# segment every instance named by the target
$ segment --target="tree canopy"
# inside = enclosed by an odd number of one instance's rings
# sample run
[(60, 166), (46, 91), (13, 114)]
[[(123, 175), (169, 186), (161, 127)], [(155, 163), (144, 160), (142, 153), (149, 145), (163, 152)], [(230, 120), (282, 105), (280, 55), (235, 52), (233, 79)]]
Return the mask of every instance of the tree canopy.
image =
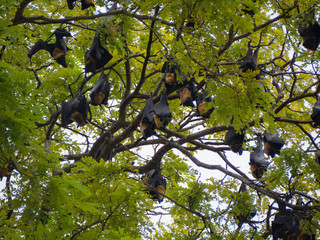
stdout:
[[(93, 0), (94, 6), (83, 7), (84, 1), (3, 0), (0, 9), (0, 98), (2, 105), (0, 112), (0, 174), (2, 181), (0, 213), (0, 232), (3, 239), (270, 239), (297, 239), (298, 234), (306, 239), (319, 239), (320, 206), (318, 197), (320, 188), (319, 137), (317, 119), (320, 109), (316, 104), (320, 90), (319, 53), (316, 49), (320, 41), (320, 28), (317, 23), (320, 7), (316, 0), (240, 0), (147, 0)], [(90, 107), (84, 127), (68, 118), (64, 123), (61, 117), (67, 112), (62, 106), (80, 94), (87, 98)], [(107, 104), (95, 104), (90, 96), (99, 77), (108, 79), (110, 90)], [(162, 192), (149, 180), (156, 172), (166, 181), (166, 190)], [(109, 52), (113, 57), (98, 65), (99, 53), (92, 46), (94, 39), (104, 56)], [(192, 91), (190, 105), (180, 101), (187, 85)], [(39, 38), (47, 49), (28, 54)], [(53, 49), (58, 46), (62, 53), (65, 63), (59, 62)], [(63, 38), (57, 33), (56, 29), (67, 31), (71, 35)], [(273, 144), (273, 150), (263, 152), (263, 145)], [(176, 83), (165, 83), (166, 78), (176, 79)], [(159, 126), (156, 117), (161, 117), (164, 127)], [(94, 58), (90, 71), (88, 55)], [(158, 197), (163, 198), (163, 202), (154, 200)]]

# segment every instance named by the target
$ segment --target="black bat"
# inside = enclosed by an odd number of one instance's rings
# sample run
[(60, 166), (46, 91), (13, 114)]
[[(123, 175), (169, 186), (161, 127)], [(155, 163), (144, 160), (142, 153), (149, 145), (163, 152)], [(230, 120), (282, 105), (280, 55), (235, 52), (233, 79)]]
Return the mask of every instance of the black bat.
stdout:
[(254, 151), (250, 153), (250, 167), (253, 177), (255, 177), (257, 179), (261, 178), (263, 175), (264, 171), (266, 171), (269, 164), (269, 162), (265, 160), (264, 151), (263, 153), (262, 144), (262, 140), (260, 134), (258, 137), (258, 145), (255, 149), (254, 147)]
[(212, 98), (210, 95), (208, 98), (208, 92), (205, 91), (204, 93), (198, 93), (197, 95), (196, 104), (197, 102), (197, 107), (196, 112), (197, 116), (201, 116), (204, 118), (209, 118), (211, 113), (213, 112), (214, 108), (215, 107), (208, 108), (206, 103), (213, 102)]
[(160, 99), (159, 103), (154, 106), (154, 121), (158, 129), (162, 129), (166, 127), (169, 122), (170, 122), (172, 118), (172, 114), (171, 114), (167, 99), (167, 91), (165, 90), (163, 90), (160, 95)]
[(86, 124), (87, 116), (89, 111), (89, 105), (87, 101), (85, 96), (79, 91), (76, 97), (67, 102), (63, 102), (62, 104), (61, 111), (61, 122), (62, 126), (66, 126), (74, 121), (79, 125), (77, 126), (82, 126)]
[(265, 153), (273, 158), (275, 155), (276, 154), (280, 155), (280, 151), (284, 144), (285, 143), (284, 140), (279, 137), (279, 134), (276, 130), (274, 135), (270, 132), (266, 132), (265, 130), (263, 138), (264, 144), (264, 151)]
[(320, 155), (317, 153), (316, 153), (315, 157), (315, 161), (319, 166), (320, 164)]
[(9, 161), (7, 158), (6, 160), (1, 162), (0, 169), (0, 181), (1, 181), (3, 177), (7, 177), (11, 175), (12, 171), (17, 168), (14, 162), (11, 158), (10, 156)]
[[(244, 8), (240, 10), (246, 14), (249, 14), (252, 18), (255, 14), (254, 10), (251, 9), (251, 8), (244, 4)], [(253, 2), (256, 2), (256, 0), (253, 0)]]
[(303, 46), (308, 49), (314, 51), (316, 50), (320, 42), (320, 27), (319, 23), (315, 20), (311, 21), (309, 21), (304, 23), (302, 27), (301, 25), (298, 29), (298, 31), (303, 40)]
[[(90, 7), (90, 6), (94, 7), (95, 6), (92, 1), (93, 0), (81, 0), (81, 9), (84, 10)], [(78, 0), (67, 0), (68, 6), (68, 8), (72, 10), (74, 8), (75, 4), (75, 2)]]
[(81, 0), (81, 9), (84, 10), (92, 6), (92, 7), (96, 6), (94, 5), (92, 0)]
[(245, 72), (249, 70), (253, 71), (258, 70), (257, 64), (257, 60), (258, 52), (260, 47), (259, 47), (253, 52), (252, 48), (250, 46), (250, 40), (248, 43), (248, 50), (246, 55), (242, 63), (240, 63), (240, 67), (242, 70), (242, 72)]
[(225, 138), (225, 144), (229, 145), (230, 148), (233, 152), (238, 153), (240, 154), (238, 155), (242, 155), (243, 150), (242, 146), (244, 141), (245, 133), (244, 129), (243, 131), (242, 129), (240, 134), (235, 131), (235, 129), (231, 129), (226, 133)]
[[(256, 209), (252, 204), (251, 207), (249, 210), (242, 212), (239, 214), (234, 213), (234, 217), (238, 224), (239, 228), (241, 227), (243, 223), (248, 223), (256, 214)], [(239, 190), (239, 193), (245, 192), (247, 189), (247, 185), (244, 183), (242, 183)], [(239, 204), (240, 203), (239, 201), (241, 200), (239, 200), (235, 202)]]
[(161, 71), (163, 74), (162, 80), (165, 82), (166, 88), (169, 88), (176, 83), (177, 79), (177, 69), (178, 67), (176, 63), (165, 62), (162, 67)]
[[(160, 161), (157, 161), (155, 170), (151, 176), (148, 180), (148, 185), (149, 185), (155, 189), (157, 191), (151, 190), (150, 189), (149, 193), (152, 197), (152, 199), (157, 200), (160, 204), (163, 200), (164, 196), (162, 194), (165, 194), (167, 182), (165, 178), (161, 175)], [(158, 193), (162, 193), (160, 194)]]
[[(106, 161), (112, 161), (112, 159), (115, 154), (115, 150), (113, 148), (110, 153), (103, 159)], [(97, 155), (96, 159), (100, 160), (98, 159), (100, 159), (100, 154), (101, 154), (103, 150), (106, 146), (108, 143), (106, 142), (104, 143), (103, 143), (98, 152)]]
[(45, 50), (49, 52), (51, 56), (55, 59), (56, 62), (66, 68), (67, 66), (65, 58), (66, 54), (67, 51), (70, 50), (66, 45), (65, 41), (64, 41), (63, 37), (71, 37), (71, 36), (70, 32), (69, 32), (63, 28), (59, 27), (59, 28), (55, 30), (53, 34), (54, 34), (56, 38), (56, 42), (52, 44), (51, 44), (47, 42), (51, 39), (49, 38), (46, 42), (41, 39), (38, 40), (35, 44), (30, 50), (28, 54), (28, 56), (31, 62), (31, 57), (40, 50)]
[(192, 82), (194, 81), (190, 81), (186, 84), (180, 89), (176, 92), (178, 93), (181, 105), (186, 106), (194, 107), (193, 101), (196, 100), (197, 96), (197, 91), (194, 83)]
[(313, 112), (311, 116), (312, 119), (314, 123), (315, 128), (316, 127), (320, 125), (320, 98), (313, 107)]
[(101, 68), (105, 66), (105, 64), (109, 62), (113, 57), (106, 49), (101, 46), (100, 41), (100, 34), (97, 32), (95, 35), (93, 42), (89, 50), (86, 52), (85, 57), (85, 71), (86, 73), (91, 72), (96, 72), (96, 70)]
[(90, 95), (91, 100), (89, 103), (95, 106), (97, 105), (101, 105), (102, 104), (107, 105), (110, 91), (110, 84), (108, 81), (108, 75), (110, 74), (107, 75), (103, 72), (102, 71), (99, 77), (99, 78), (94, 86)]
[(143, 110), (143, 114), (142, 119), (140, 123), (140, 131), (143, 136), (143, 140), (144, 138), (145, 140), (149, 137), (155, 134), (155, 124), (154, 117), (155, 111), (152, 94), (151, 94), (145, 105)]

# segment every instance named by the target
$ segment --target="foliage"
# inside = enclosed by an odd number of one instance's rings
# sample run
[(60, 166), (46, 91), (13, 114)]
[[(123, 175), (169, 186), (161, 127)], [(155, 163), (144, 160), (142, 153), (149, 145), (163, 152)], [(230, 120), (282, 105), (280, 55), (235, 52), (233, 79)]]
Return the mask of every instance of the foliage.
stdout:
[[(0, 111), (0, 168), (6, 168), (11, 160), (15, 163), (15, 170), (2, 179), (0, 218), (0, 232), (3, 239), (231, 239), (271, 239), (271, 224), (280, 202), (301, 215), (301, 229), (320, 237), (319, 225), (320, 211), (319, 201), (320, 167), (314, 160), (318, 145), (318, 128), (314, 128), (310, 115), (320, 90), (319, 50), (310, 54), (303, 46), (297, 29), (302, 24), (306, 11), (313, 7), (317, 19), (320, 8), (317, 0), (268, 1), (264, 0), (176, 0), (120, 1), (94, 0), (95, 6), (82, 11), (79, 0), (73, 10), (68, 9), (67, 0), (13, 0), (3, 2), (0, 7), (0, 100), (2, 104)], [(157, 134), (143, 141), (139, 129), (143, 107), (152, 92), (156, 104), (160, 90), (165, 89), (161, 71), (163, 63), (172, 59), (178, 63), (182, 73), (192, 75), (199, 91), (207, 91), (213, 97), (215, 109), (207, 120), (197, 116), (194, 108), (181, 106), (176, 90), (170, 92), (168, 100), (173, 119), (164, 130), (156, 129)], [(70, 100), (80, 90), (88, 97), (102, 70), (107, 74), (112, 87), (107, 106), (91, 106), (92, 118), (85, 126), (79, 127), (74, 123), (62, 128), (60, 123), (61, 103)], [(286, 143), (280, 154), (269, 160), (270, 164), (261, 179), (255, 180), (248, 171), (249, 153), (257, 143), (257, 134), (269, 129), (278, 129)], [(73, 38), (65, 38), (69, 49), (66, 56), (67, 68), (63, 68), (45, 51), (38, 51), (30, 62), (27, 53), (38, 39), (47, 40), (60, 25), (72, 33)], [(91, 74), (84, 74), (84, 55), (91, 44), (96, 31), (101, 32), (101, 43), (114, 57), (103, 69)], [(149, 198), (145, 175), (154, 169), (159, 160), (167, 183), (164, 203), (159, 204)], [(232, 128), (246, 130), (243, 156), (232, 153), (224, 141), (225, 133)], [(258, 70), (243, 72), (238, 68), (247, 51), (248, 41), (254, 50), (259, 47)], [(240, 228), (234, 214), (250, 212), (253, 204), (257, 212), (256, 216)], [(106, 142), (105, 155), (114, 150), (115, 154), (111, 162), (97, 156), (97, 152)], [(239, 187), (244, 182), (248, 187), (247, 193), (239, 193)], [(252, 9), (255, 15), (245, 14), (244, 9)], [(117, 10), (108, 11), (116, 1)], [(178, 82), (183, 83), (183, 76), (178, 74)], [(186, 26), (189, 21), (195, 26)], [(264, 75), (256, 80), (257, 74)]]

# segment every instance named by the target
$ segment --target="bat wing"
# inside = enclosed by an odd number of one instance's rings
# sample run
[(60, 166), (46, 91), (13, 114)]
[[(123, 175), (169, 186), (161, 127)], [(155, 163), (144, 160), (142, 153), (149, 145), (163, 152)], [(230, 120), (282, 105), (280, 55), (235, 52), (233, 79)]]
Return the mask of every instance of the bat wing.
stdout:
[(167, 99), (167, 95), (165, 91), (162, 91), (160, 95), (160, 99), (159, 103), (154, 106), (155, 113), (157, 116), (164, 117), (171, 117), (172, 115), (170, 111), (170, 110)]
[(94, 7), (95, 6), (92, 2), (92, 0), (81, 0), (81, 10), (84, 10), (90, 7), (90, 6)]
[(311, 116), (312, 120), (315, 122), (315, 126), (320, 125), (320, 98), (313, 107), (313, 112)]
[(320, 26), (318, 22), (316, 21), (313, 23), (309, 21), (303, 24), (305, 25), (298, 28), (298, 31), (300, 35), (303, 39), (303, 45), (304, 47), (313, 51), (315, 51), (317, 48), (319, 44), (320, 40)]
[(316, 163), (320, 165), (320, 155), (317, 153), (316, 152), (315, 161)]
[(105, 66), (113, 57), (106, 49), (100, 46), (99, 51), (100, 51), (99, 55), (101, 56), (97, 62), (97, 69), (99, 69)]
[(68, 6), (68, 7), (71, 11), (74, 7), (76, 0), (67, 0)]
[(90, 95), (90, 99), (91, 97), (93, 104), (91, 105), (99, 105), (95, 99), (96, 97), (97, 99), (97, 94), (102, 94), (103, 98), (102, 97), (100, 105), (101, 104), (107, 105), (109, 93), (110, 93), (110, 84), (108, 81), (108, 76), (103, 72), (101, 72), (101, 73), (98, 80), (94, 86)]
[(263, 166), (267, 167), (269, 164), (269, 162), (265, 160), (265, 158), (263, 150), (260, 145), (259, 147), (258, 145), (258, 148), (257, 146), (251, 154), (250, 152), (250, 164), (254, 164), (258, 166)]
[(154, 123), (153, 117), (155, 113), (154, 103), (153, 102), (153, 98), (152, 93), (150, 97), (147, 101), (145, 106), (143, 110), (143, 114), (142, 121), (143, 122), (150, 124), (148, 123)]
[(61, 124), (62, 126), (66, 126), (74, 121), (70, 119), (71, 115), (73, 112), (73, 107), (74, 101), (73, 99), (67, 102), (63, 102), (62, 104), (61, 111)]
[(35, 54), (40, 50), (45, 50), (49, 52), (51, 55), (55, 47), (55, 44), (50, 44), (45, 42), (41, 39), (39, 39), (30, 50), (28, 54), (28, 56), (31, 60), (31, 57)]
[(280, 138), (279, 134), (276, 130), (275, 133), (275, 134), (270, 133), (265, 131), (264, 134), (264, 141), (280, 146), (281, 145), (280, 149), (284, 144), (284, 140)]
[(236, 141), (242, 142), (241, 145), (242, 145), (244, 139), (244, 132), (242, 129), (241, 134), (239, 134), (234, 130), (236, 129), (231, 129), (226, 133), (225, 138), (225, 143), (228, 145), (230, 145), (233, 141), (238, 140)]

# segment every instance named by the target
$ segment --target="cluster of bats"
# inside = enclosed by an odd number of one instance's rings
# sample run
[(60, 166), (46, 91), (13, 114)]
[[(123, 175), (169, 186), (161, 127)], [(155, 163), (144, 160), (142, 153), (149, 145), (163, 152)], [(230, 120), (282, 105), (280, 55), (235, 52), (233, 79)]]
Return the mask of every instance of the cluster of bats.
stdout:
[[(152, 93), (143, 108), (143, 115), (140, 124), (140, 131), (144, 140), (156, 133), (154, 129), (164, 129), (172, 119), (172, 114), (169, 107), (168, 100), (168, 96), (172, 91), (172, 89), (177, 89), (177, 93), (182, 106), (187, 106), (194, 107), (194, 100), (196, 103), (196, 115), (205, 118), (209, 118), (215, 107), (209, 107), (208, 103), (213, 102), (212, 97), (206, 91), (198, 92), (195, 83), (189, 76), (182, 73), (179, 64), (175, 62), (165, 62), (161, 71), (163, 75), (162, 79), (166, 87), (160, 94), (160, 101), (155, 105)], [(95, 106), (103, 104), (107, 105), (108, 99), (110, 92), (110, 84), (108, 81), (108, 76), (102, 71), (90, 94), (91, 100), (88, 102), (85, 96), (81, 93), (80, 88), (77, 95), (69, 101), (62, 103), (61, 112), (61, 125), (66, 126), (75, 121), (79, 127), (86, 124), (90, 110), (89, 104)], [(285, 142), (279, 136), (278, 132), (274, 129), (274, 133), (265, 131), (263, 135), (258, 134), (258, 144), (250, 155), (250, 168), (253, 176), (257, 179), (261, 178), (268, 167), (269, 163), (265, 158), (264, 153), (273, 158), (277, 153), (278, 155)], [(281, 209), (276, 215), (272, 225), (272, 232), (274, 239), (282, 238), (287, 240), (294, 239), (301, 239), (311, 240), (315, 239), (314, 235), (306, 235), (299, 230), (299, 219), (291, 210)], [(66, 45), (63, 37), (72, 37), (71, 33), (60, 27), (45, 41), (40, 38), (29, 51), (28, 56), (31, 62), (31, 57), (40, 50), (47, 50), (57, 63), (66, 68), (66, 54), (70, 49)], [(92, 45), (86, 52), (84, 57), (85, 69), (86, 73), (90, 72), (94, 73), (99, 69), (103, 68), (113, 57), (100, 43), (100, 35), (98, 31), (94, 37)], [(158, 161), (155, 168), (148, 175), (147, 185), (149, 186), (149, 192), (153, 199), (162, 202), (165, 194), (167, 182), (161, 173), (160, 161)], [(315, 51), (319, 45), (320, 39), (320, 26), (317, 21), (313, 21), (304, 26), (299, 27), (298, 31), (303, 39), (303, 46), (310, 50)], [(233, 152), (242, 154), (245, 137), (245, 129), (238, 131), (231, 129), (225, 134), (225, 142)], [(248, 50), (243, 62), (240, 65), (241, 72), (254, 71), (258, 70), (257, 63), (258, 48), (253, 52), (249, 41), (248, 46)], [(248, 222), (256, 215), (256, 209), (252, 207), (252, 210), (247, 214), (235, 216), (236, 220), (241, 223)], [(320, 99), (313, 108), (312, 118), (315, 126), (320, 126)], [(81, 10), (94, 6), (91, 0), (81, 0)], [(73, 9), (77, 0), (67, 0), (69, 9)], [(7, 174), (0, 167), (0, 178)], [(48, 43), (54, 34), (56, 39), (55, 43)], [(112, 160), (113, 152), (108, 155), (107, 160)], [(183, 81), (178, 83), (178, 75), (182, 76)], [(194, 28), (194, 22), (190, 21), (189, 26)], [(261, 74), (257, 74), (255, 79), (260, 79)], [(244, 186), (241, 191), (246, 191)], [(99, 151), (104, 148), (104, 144)]]
[[(274, 240), (276, 240), (280, 238), (284, 240), (316, 240), (315, 235), (311, 233), (302, 232), (300, 225), (301, 216), (309, 219), (311, 215), (307, 212), (303, 212), (299, 213), (294, 211), (290, 209), (287, 209), (283, 203), (278, 203), (279, 208), (272, 223), (271, 230), (272, 235)], [(251, 224), (251, 220), (256, 214), (256, 209), (254, 205), (251, 205), (250, 209), (246, 212), (234, 213), (234, 218), (238, 224), (239, 228), (241, 227), (243, 223)], [(242, 183), (239, 190), (239, 193), (247, 191), (247, 187), (246, 184)], [(240, 204), (242, 200), (238, 199), (237, 204)]]

